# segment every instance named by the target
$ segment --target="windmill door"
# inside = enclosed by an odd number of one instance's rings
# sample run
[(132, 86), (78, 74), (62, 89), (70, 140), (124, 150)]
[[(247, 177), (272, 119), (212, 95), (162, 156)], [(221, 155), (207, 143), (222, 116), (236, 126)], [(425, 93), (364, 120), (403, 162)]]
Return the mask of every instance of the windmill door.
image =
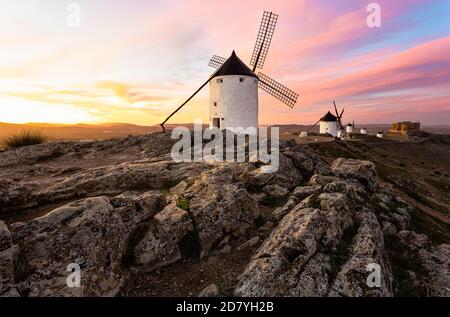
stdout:
[(211, 123), (213, 123), (213, 127), (218, 128), (220, 128), (220, 118), (213, 118), (213, 122)]

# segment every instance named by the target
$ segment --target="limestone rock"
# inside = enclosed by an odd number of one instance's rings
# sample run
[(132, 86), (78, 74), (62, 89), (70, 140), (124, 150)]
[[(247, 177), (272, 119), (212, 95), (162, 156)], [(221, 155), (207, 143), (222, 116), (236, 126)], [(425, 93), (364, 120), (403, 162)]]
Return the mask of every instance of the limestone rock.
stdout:
[(223, 236), (231, 233), (235, 236), (240, 236), (253, 226), (255, 221), (260, 215), (258, 204), (249, 194), (245, 188), (243, 183), (235, 181), (243, 171), (237, 164), (230, 164), (218, 167), (202, 174), (189, 189), (185, 196), (190, 200), (190, 213), (195, 221), (199, 240), (203, 256), (207, 254), (211, 248), (221, 240)]
[(19, 249), (17, 245), (14, 245), (7, 249), (0, 251), (0, 297), (16, 297), (20, 296), (19, 290), (17, 288), (15, 282), (15, 267), (18, 263), (17, 257), (19, 252)]
[[(181, 259), (194, 258), (213, 267), (221, 268), (228, 260), (236, 261), (236, 255), (252, 257), (238, 278), (234, 294), (242, 296), (450, 296), (450, 245), (434, 243), (436, 237), (412, 231), (417, 226), (417, 212), (398, 191), (415, 185), (411, 180), (384, 178), (379, 182), (374, 164), (368, 161), (339, 158), (331, 164), (315, 153), (314, 146), (299, 145), (293, 140), (281, 143), (279, 169), (267, 174), (264, 164), (251, 162), (239, 163), (174, 163), (170, 156), (170, 148), (174, 142), (166, 132), (150, 135), (91, 142), (55, 142), (0, 152), (0, 215), (8, 224), (0, 221), (0, 296), (112, 296), (141, 278), (140, 274), (167, 266), (162, 275), (156, 272), (148, 274), (161, 276), (170, 271), (170, 266)], [(69, 288), (66, 283), (70, 263), (78, 264), (81, 270), (81, 288)], [(378, 266), (380, 270), (380, 286), (368, 285), (368, 278)], [(210, 284), (198, 296), (219, 296), (218, 285)], [(180, 261), (173, 269), (195, 265), (195, 261)], [(9, 223), (17, 217), (18, 223)]]
[(238, 246), (237, 250), (240, 251), (256, 245), (260, 242), (260, 240), (259, 236), (256, 236), (245, 242), (239, 246)]
[[(307, 194), (311, 194), (293, 207), (294, 199), (282, 208), (287, 214), (283, 217), (278, 226), (262, 244), (241, 276), (235, 291), (236, 296), (393, 296), (392, 282), (393, 278), (389, 262), (385, 254), (383, 235), (379, 224), (370, 204), (371, 190), (378, 185), (374, 168), (370, 162), (351, 160), (338, 160), (333, 163), (332, 173), (328, 175), (313, 175), (304, 193), (300, 188), (296, 194), (302, 198)], [(368, 273), (365, 268), (372, 262), (382, 266), (382, 285), (376, 291), (365, 287)]]
[(4, 211), (8, 210), (12, 207), (25, 206), (29, 203), (30, 199), (30, 195), (31, 191), (24, 185), (20, 183), (7, 178), (3, 178), (0, 182), (0, 215)]
[(171, 188), (170, 189), (171, 194), (178, 195), (183, 194), (189, 186), (187, 182), (185, 181), (181, 181), (176, 185)]
[(271, 184), (264, 187), (263, 190), (268, 196), (276, 198), (282, 198), (288, 195), (289, 194), (289, 190), (288, 189), (277, 184)]
[(298, 204), (298, 200), (295, 196), (291, 196), (287, 202), (282, 206), (275, 209), (272, 213), (272, 217), (276, 220), (278, 221), (282, 219), (288, 212), (292, 210), (292, 208), (296, 206)]
[[(27, 267), (24, 273), (23, 282), (19, 286), (26, 289), (30, 296), (110, 296), (116, 294), (128, 277), (128, 272), (123, 270), (122, 261), (127, 255), (129, 243), (139, 226), (155, 214), (161, 207), (163, 203), (162, 198), (159, 194), (148, 193), (134, 197), (120, 197), (111, 199), (106, 197), (98, 197), (81, 200), (61, 207), (40, 218), (33, 220), (26, 226), (19, 226), (18, 231), (12, 232), (21, 250), (21, 263)], [(66, 270), (70, 263), (78, 264), (81, 269), (81, 287), (69, 288), (66, 284), (66, 280), (69, 274)]]
[(295, 188), (292, 194), (292, 196), (296, 197), (300, 201), (311, 195), (320, 193), (322, 188), (321, 186), (300, 186)]
[(116, 165), (89, 169), (71, 176), (59, 183), (36, 193), (36, 199), (40, 202), (48, 202), (78, 197), (98, 195), (111, 195), (118, 194), (127, 190), (147, 190), (164, 188), (168, 184), (176, 180), (181, 180), (200, 173), (207, 166), (202, 163), (176, 163), (172, 161), (150, 162), (137, 161), (124, 163)]
[(226, 245), (217, 252), (220, 254), (230, 254), (232, 251), (231, 246), (227, 244), (228, 245)]
[(219, 296), (219, 289), (217, 285), (215, 284), (211, 284), (207, 286), (199, 293), (198, 297), (215, 297)]
[(8, 228), (4, 222), (0, 220), (0, 251), (6, 250), (12, 246), (12, 238), (11, 233), (8, 229)]
[(374, 190), (377, 184), (376, 180), (377, 174), (375, 164), (369, 161), (365, 161), (350, 159), (339, 158), (332, 163), (331, 167), (332, 173), (340, 177), (349, 178), (353, 178), (359, 181), (363, 185), (370, 191)]
[(398, 233), (401, 245), (400, 247), (404, 254), (395, 254), (398, 256), (407, 256), (414, 265), (410, 266), (416, 270), (409, 280), (403, 282), (410, 285), (414, 285), (417, 293), (423, 296), (450, 296), (449, 286), (450, 284), (450, 244), (441, 244), (437, 246), (432, 244), (426, 235), (422, 234), (418, 234), (412, 231), (403, 230)]
[(284, 188), (288, 190), (291, 190), (300, 184), (303, 180), (303, 175), (299, 171), (294, 165), (291, 159), (284, 155), (285, 154), (280, 153), (279, 160), (279, 166), (277, 171), (273, 173), (264, 173), (262, 168), (258, 168), (253, 171), (251, 171), (249, 176), (246, 180), (248, 184), (254, 187), (258, 188), (262, 188), (268, 185), (276, 186)]
[(303, 209), (297, 210), (295, 209), (283, 218), (279, 225), (265, 241), (258, 250), (242, 275), (240, 280), (235, 290), (235, 295), (240, 296), (286, 296), (294, 289), (298, 282), (293, 278), (316, 252), (322, 235), (324, 231), (324, 222), (321, 210), (307, 209)]
[[(361, 223), (350, 250), (349, 258), (340, 270), (329, 292), (329, 296), (349, 296), (353, 297), (368, 296), (393, 296), (393, 290), (392, 286), (393, 278), (391, 268), (385, 254), (383, 235), (379, 224), (374, 213), (361, 213)], [(367, 282), (370, 274), (375, 267), (379, 267), (380, 279), (380, 284), (374, 286)]]
[(155, 215), (154, 220), (156, 221), (151, 222), (142, 239), (136, 246), (133, 251), (134, 257), (134, 264), (146, 271), (150, 271), (175, 262), (181, 259), (182, 255), (178, 245), (183, 238), (193, 231), (193, 225), (190, 217), (187, 211), (179, 208), (174, 204), (169, 204), (162, 211)]

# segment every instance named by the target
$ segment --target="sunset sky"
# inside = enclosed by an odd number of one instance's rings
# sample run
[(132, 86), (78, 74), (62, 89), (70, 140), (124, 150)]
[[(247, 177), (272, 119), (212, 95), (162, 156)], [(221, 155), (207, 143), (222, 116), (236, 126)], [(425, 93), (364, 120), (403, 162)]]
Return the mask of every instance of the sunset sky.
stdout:
[[(300, 94), (299, 101), (293, 110), (260, 90), (260, 124), (286, 123), (311, 124), (331, 108), (333, 99), (347, 110), (345, 119), (363, 123), (388, 123), (398, 120), (418, 120), (425, 124), (450, 124), (450, 0), (291, 0), (287, 1), (139, 0), (0, 0), (0, 122), (98, 123), (121, 122), (149, 125), (159, 123), (205, 81), (214, 70), (206, 65), (214, 53), (228, 58), (234, 48), (242, 61), (249, 62), (264, 9), (279, 14), (278, 22), (263, 72)], [(192, 122), (196, 117), (207, 121), (209, 92), (207, 87), (168, 123)], [(368, 28), (366, 21), (368, 14), (366, 7), (371, 2), (377, 2), (381, 7), (382, 28)], [(69, 28), (67, 5), (74, 2), (81, 6), (81, 24), (79, 28)]]

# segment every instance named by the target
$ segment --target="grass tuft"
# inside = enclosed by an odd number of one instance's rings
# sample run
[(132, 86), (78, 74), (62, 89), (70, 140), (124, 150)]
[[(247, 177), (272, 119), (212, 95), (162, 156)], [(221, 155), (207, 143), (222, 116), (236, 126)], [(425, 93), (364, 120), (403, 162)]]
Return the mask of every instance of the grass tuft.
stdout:
[(190, 211), (190, 201), (188, 199), (184, 198), (179, 198), (176, 203), (177, 207), (178, 207), (186, 211)]
[(12, 148), (12, 149), (21, 147), (26, 146), (40, 144), (44, 143), (47, 139), (47, 138), (42, 132), (38, 131), (27, 130), (23, 130), (23, 131), (17, 134), (14, 134), (6, 138), (5, 142), (5, 147), (9, 149)]

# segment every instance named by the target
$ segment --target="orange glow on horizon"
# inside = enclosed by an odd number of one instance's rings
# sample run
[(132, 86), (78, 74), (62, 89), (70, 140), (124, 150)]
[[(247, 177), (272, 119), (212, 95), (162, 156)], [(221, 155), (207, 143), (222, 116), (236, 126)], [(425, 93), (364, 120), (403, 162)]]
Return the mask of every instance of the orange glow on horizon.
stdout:
[[(243, 61), (249, 62), (263, 10), (271, 10), (280, 15), (263, 72), (301, 95), (295, 108), (291, 109), (260, 90), (259, 121), (261, 125), (278, 124), (311, 124), (332, 108), (332, 99), (346, 109), (346, 119), (361, 123), (388, 123), (392, 121), (417, 120), (427, 124), (447, 124), (450, 120), (450, 20), (441, 13), (450, 10), (450, 3), (445, 0), (428, 1), (424, 0), (379, 0), (383, 15), (383, 28), (369, 28), (366, 24), (367, 11), (358, 1), (319, 0), (315, 1), (295, 0), (228, 1), (224, 3), (200, 0), (172, 1), (143, 0), (138, 2), (78, 0), (83, 12), (79, 29), (67, 27), (65, 6), (54, 2), (4, 1), (0, 15), (0, 36), (2, 43), (0, 54), (0, 122), (19, 123), (130, 123), (149, 126), (160, 123), (204, 82), (213, 71), (207, 64), (213, 53), (227, 58), (233, 49)], [(198, 118), (207, 124), (209, 91), (207, 87), (167, 123), (191, 123)], [(239, 16), (234, 9), (240, 7)]]

